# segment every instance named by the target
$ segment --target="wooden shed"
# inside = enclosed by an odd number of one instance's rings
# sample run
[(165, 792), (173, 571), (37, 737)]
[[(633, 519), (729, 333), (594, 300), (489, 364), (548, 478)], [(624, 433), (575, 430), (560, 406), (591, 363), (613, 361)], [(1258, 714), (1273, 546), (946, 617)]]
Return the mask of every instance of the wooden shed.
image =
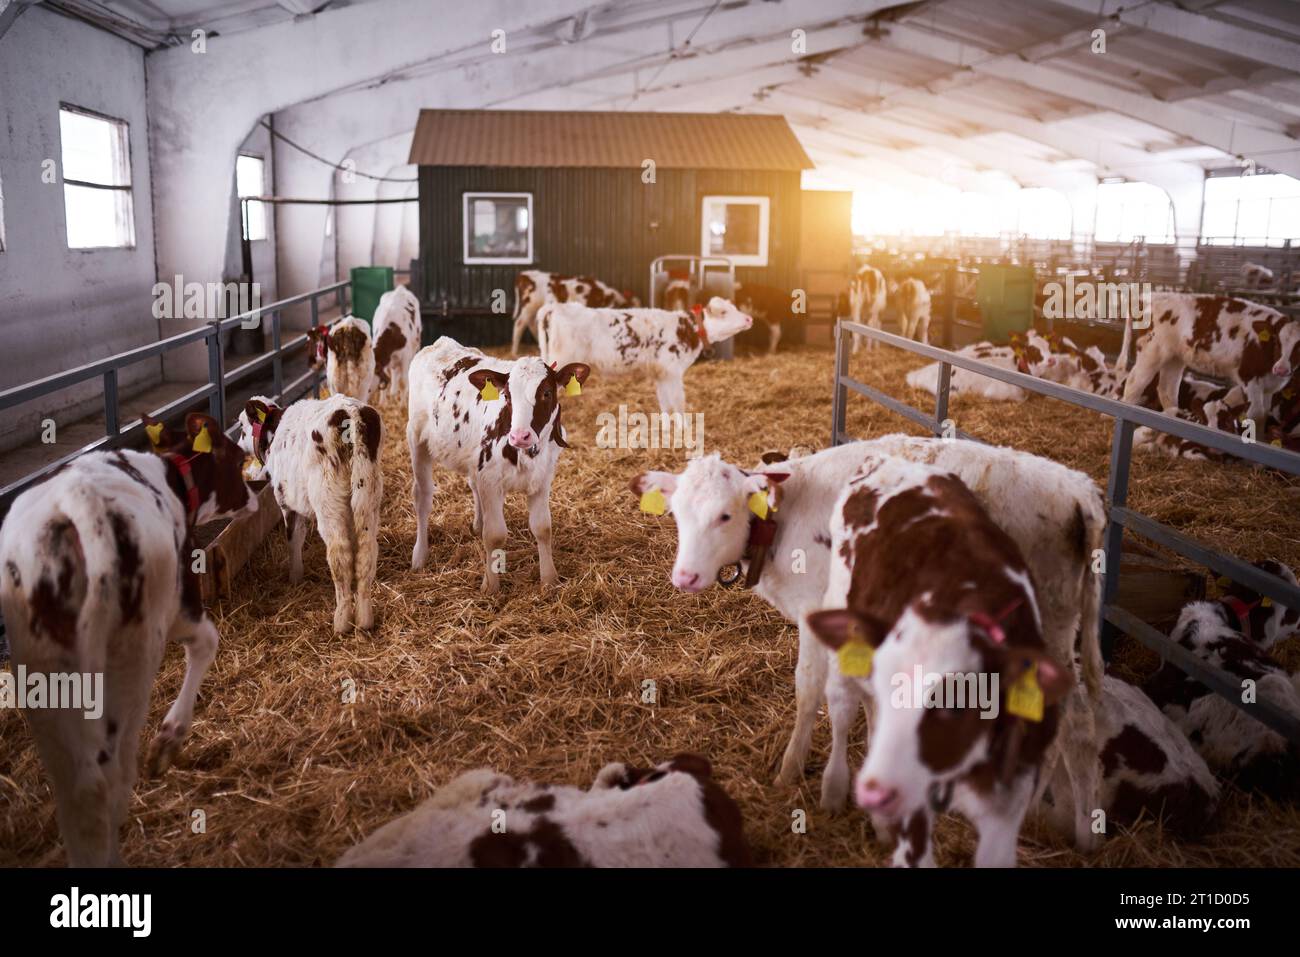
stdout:
[(526, 268), (595, 276), (648, 302), (649, 266), (658, 255), (724, 255), (735, 263), (737, 280), (792, 289), (797, 283), (800, 258), (801, 171), (813, 165), (783, 117), (770, 115), (660, 113), (421, 110), (409, 159), (419, 167), (419, 256), (413, 281), (422, 301), (426, 342), (443, 331), (479, 345), (508, 342), (515, 275)]

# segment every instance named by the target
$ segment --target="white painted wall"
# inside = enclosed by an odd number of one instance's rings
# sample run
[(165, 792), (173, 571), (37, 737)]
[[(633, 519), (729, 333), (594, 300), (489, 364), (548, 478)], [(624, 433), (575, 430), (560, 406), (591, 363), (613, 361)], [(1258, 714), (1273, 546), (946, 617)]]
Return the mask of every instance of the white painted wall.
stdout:
[[(75, 20), (35, 7), (24, 12), (0, 40), (0, 174), (4, 185), (6, 249), (0, 256), (0, 388), (10, 387), (158, 340), (161, 324), (152, 314), (155, 255), (143, 51), (130, 43)], [(61, 161), (59, 114), (61, 101), (121, 119), (129, 124), (135, 231), (134, 249), (74, 250), (67, 248), (62, 182), (42, 183), (42, 160)], [(69, 389), (0, 416), (0, 450), (37, 438), (40, 418), (59, 411), (61, 421), (97, 407), (102, 390), (98, 381)], [(160, 363), (152, 359), (122, 372), (122, 392), (160, 380)]]

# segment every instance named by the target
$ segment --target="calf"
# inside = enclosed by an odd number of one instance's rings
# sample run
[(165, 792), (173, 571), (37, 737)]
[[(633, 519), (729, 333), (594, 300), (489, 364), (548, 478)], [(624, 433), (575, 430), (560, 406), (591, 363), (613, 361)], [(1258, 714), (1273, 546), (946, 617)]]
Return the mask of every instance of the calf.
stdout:
[(422, 328), (418, 299), (406, 286), (400, 286), (382, 295), (373, 319), (375, 374), (377, 378), (380, 397), (405, 401), (408, 384), (408, 371), (410, 363), (420, 346)]
[[(829, 649), (826, 694), (834, 734), (828, 776), (847, 769), (847, 738), (859, 708), (873, 698), (876, 704), (866, 759), (856, 779), (855, 800), (896, 838), (895, 866), (933, 866), (932, 817), (950, 806), (971, 821), (979, 835), (974, 864), (980, 867), (1013, 867), (1019, 830), (1064, 711), (1060, 705), (1076, 681), (1063, 663), (1073, 651), (1073, 634), (1054, 646), (1045, 641), (1029, 567), (1017, 546), (957, 476), (934, 467), (884, 455), (867, 456), (835, 505), (830, 528), (834, 558), (824, 598), (827, 609), (808, 615), (808, 626)], [(922, 697), (901, 693), (923, 679)]]
[(789, 292), (769, 286), (747, 283), (736, 285), (735, 292), (735, 303), (740, 310), (754, 319), (756, 334), (759, 323), (767, 326), (767, 354), (775, 354), (782, 334), (782, 322), (792, 316), (792, 298)]
[[(998, 346), (986, 341), (972, 344), (957, 350), (957, 354), (984, 362), (1009, 371), (1017, 371), (1043, 378), (1051, 378), (1048, 374), (1056, 361), (1045, 339), (1031, 330), (1023, 339), (1004, 346)], [(1024, 389), (962, 368), (950, 367), (950, 394), (976, 395), (995, 401), (1025, 401), (1027, 395)], [(904, 377), (907, 385), (936, 395), (941, 364), (934, 362), (913, 370)]]
[(336, 633), (345, 634), (354, 626), (367, 631), (374, 625), (372, 597), (377, 568), (378, 540), (383, 483), (380, 455), (384, 428), (378, 411), (348, 396), (334, 395), (324, 400), (303, 399), (281, 409), (265, 397), (250, 398), (240, 415), (241, 447), (255, 459), (252, 477), (269, 479), (283, 516), (290, 547), (290, 583), (298, 583), (303, 575), (302, 551), (310, 520), (314, 522), (325, 547), (336, 598), (333, 626)]
[(591, 276), (568, 276), (537, 270), (525, 270), (518, 274), (515, 281), (516, 299), (512, 337), (512, 354), (517, 356), (524, 331), (529, 330), (537, 337), (537, 313), (544, 304), (550, 302), (570, 302), (595, 308), (611, 307), (620, 308), (640, 306), (640, 301), (628, 290), (619, 291)]
[(1264, 289), (1272, 287), (1275, 281), (1275, 276), (1273, 271), (1261, 265), (1249, 262), (1244, 262), (1241, 267), (1240, 272), (1243, 287), (1249, 289)]
[[(883, 274), (878, 270), (868, 265), (862, 265), (850, 283), (848, 294), (851, 318), (853, 322), (862, 324), (864, 310), (866, 314), (866, 325), (873, 329), (880, 329), (881, 315), (886, 305), (887, 293), (886, 282)], [(859, 334), (853, 334), (852, 352), (856, 353), (863, 337)], [(876, 344), (875, 340), (869, 340), (868, 350), (874, 349)]]
[(539, 314), (539, 340), (542, 359), (552, 366), (582, 358), (603, 374), (613, 377), (639, 373), (653, 378), (661, 412), (680, 413), (687, 411), (683, 376), (709, 343), (722, 341), (751, 326), (753, 320), (724, 298), (713, 297), (707, 305), (690, 314), (659, 309), (594, 309), (577, 305), (548, 304)]
[[(1062, 647), (1078, 638), (1087, 696), (1073, 696), (1066, 705), (1072, 714), (1062, 734), (1062, 753), (1081, 790), (1088, 793), (1096, 752), (1090, 707), (1099, 693), (1102, 665), (1098, 641), (1099, 588), (1089, 564), (1100, 544), (1106, 521), (1101, 492), (1089, 476), (1027, 453), (959, 440), (927, 439), (893, 435), (866, 442), (853, 442), (747, 472), (712, 455), (693, 460), (682, 474), (647, 472), (632, 480), (637, 494), (659, 491), (676, 519), (679, 541), (671, 582), (689, 593), (703, 590), (716, 579), (730, 583), (740, 579), (799, 628), (799, 655), (795, 675), (796, 723), (782, 761), (778, 783), (793, 785), (803, 773), (827, 675), (824, 650), (803, 617), (821, 606), (832, 559), (829, 529), (834, 503), (857, 468), (870, 456), (891, 455), (951, 471), (968, 484), (986, 509), (1031, 560), (1046, 635), (1051, 646)], [(828, 810), (839, 809), (847, 795), (847, 764), (840, 769), (826, 769), (821, 799)], [(779, 487), (779, 512), (768, 524), (746, 506), (754, 494)], [(1081, 821), (1078, 836), (1081, 847), (1092, 844), (1086, 821)]]
[(69, 708), (28, 708), (23, 711), (52, 782), (59, 825), (71, 867), (99, 867), (120, 864), (119, 831), (126, 816), (137, 771), (139, 739), (148, 711), (150, 691), (169, 639), (184, 645), (186, 656), (184, 681), (149, 751), (150, 773), (161, 773), (176, 756), (191, 726), (196, 695), (218, 645), (218, 632), (204, 612), (192, 557), (194, 525), (256, 509), (256, 499), (240, 477), (244, 456), (213, 418), (192, 413), (174, 442), (164, 442), (160, 424), (145, 420), (159, 440), (158, 455), (125, 450), (84, 454), (14, 500), (0, 533), (0, 602), (14, 663), (35, 675), (102, 675), (101, 713), (92, 718)]
[(530, 529), (537, 543), (542, 585), (551, 585), (559, 580), (552, 558), (549, 492), (561, 450), (568, 447), (561, 421), (560, 394), (578, 394), (591, 369), (583, 362), (570, 362), (556, 370), (534, 356), (512, 361), (495, 359), (444, 336), (418, 354), (412, 364), (407, 433), (412, 465), (417, 529), (411, 568), (421, 569), (428, 556), (428, 522), (434, 489), (431, 471), (435, 464), (461, 474), (469, 484), (475, 503), (473, 531), (481, 535), (486, 560), (482, 590), (489, 594), (500, 588), (495, 552), (505, 544), (504, 498), (508, 492), (524, 492), (528, 499)]
[(907, 278), (899, 282), (889, 281), (889, 295), (893, 298), (900, 318), (901, 332), (904, 338), (912, 339), (917, 337), (922, 342), (928, 344), (928, 328), (931, 316), (931, 295), (924, 282), (915, 278)]
[(1243, 389), (1248, 405), (1247, 416), (1256, 422), (1258, 433), (1264, 435), (1267, 415), (1274, 394), (1284, 388), (1293, 371), (1300, 370), (1300, 323), (1269, 307), (1239, 299), (1196, 294), (1159, 292), (1151, 295), (1152, 328), (1139, 340), (1137, 358), (1124, 386), (1123, 401), (1135, 403), (1155, 377), (1162, 411), (1172, 414), (1178, 407), (1178, 390), (1184, 371), (1189, 368), (1201, 373), (1226, 379)]
[(650, 770), (614, 763), (604, 766), (590, 789), (523, 782), (486, 769), (463, 773), (411, 812), (386, 824), (340, 858), (338, 867), (744, 867), (752, 864), (739, 807), (712, 778), (710, 762), (696, 755), (682, 754)]
[(311, 367), (317, 370), (323, 362), (326, 368), (326, 383), (332, 395), (346, 395), (367, 403), (375, 380), (376, 357), (368, 326), (364, 321), (348, 315), (329, 326), (317, 326), (307, 333), (312, 356)]
[[(1186, 372), (1179, 385), (1178, 408), (1173, 415), (1177, 418), (1235, 435), (1248, 406), (1242, 390), (1236, 386), (1221, 386)], [(1228, 457), (1224, 453), (1188, 439), (1144, 426), (1134, 430), (1133, 447), (1151, 452), (1159, 452), (1174, 458), (1221, 461)], [(1141, 403), (1148, 404), (1147, 399), (1153, 389), (1149, 389)]]
[[(1154, 702), (1186, 735), (1212, 769), (1235, 779), (1239, 786), (1290, 793), (1295, 787), (1300, 770), (1295, 749), (1282, 737), (1168, 662), (1143, 686)], [(1277, 642), (1295, 633), (1300, 623), (1300, 610), (1288, 609), (1235, 582), (1220, 600), (1193, 602), (1184, 607), (1170, 638), (1208, 663), (1240, 679), (1244, 695), (1249, 680), (1258, 699), (1268, 699), (1300, 719), (1300, 686), (1268, 652)], [(1257, 563), (1257, 567), (1295, 583), (1295, 577), (1288, 567), (1271, 560)]]
[(688, 280), (683, 278), (672, 278), (665, 287), (662, 308), (674, 312), (689, 312), (693, 304), (691, 286)]
[[(1097, 736), (1102, 748), (1099, 754), (1099, 808), (1104, 811), (1107, 833), (1112, 825), (1131, 826), (1143, 818), (1162, 821), (1165, 828), (1178, 835), (1194, 839), (1201, 837), (1211, 824), (1219, 804), (1220, 788), (1214, 775), (1178, 727), (1165, 716), (1142, 690), (1109, 674), (1103, 678), (1101, 704), (1097, 712)], [(1075, 817), (1067, 780), (1058, 773), (1044, 793), (1048, 824), (1067, 835)]]

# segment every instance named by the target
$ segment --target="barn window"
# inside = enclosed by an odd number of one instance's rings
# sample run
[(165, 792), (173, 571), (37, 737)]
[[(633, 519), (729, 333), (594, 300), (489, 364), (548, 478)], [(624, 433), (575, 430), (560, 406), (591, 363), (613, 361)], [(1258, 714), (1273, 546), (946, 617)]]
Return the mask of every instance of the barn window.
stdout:
[[(236, 183), (237, 193), (239, 198), (265, 196), (265, 164), (263, 159), (257, 156), (241, 154), (236, 159)], [(253, 241), (267, 239), (267, 227), (265, 205), (260, 202), (241, 202), (244, 238)]]
[(527, 264), (533, 262), (533, 238), (532, 193), (465, 193), (464, 198), (463, 262), (467, 264)]
[(702, 205), (701, 256), (725, 256), (738, 266), (766, 266), (768, 260), (769, 198), (761, 196), (704, 196)]
[(1205, 185), (1202, 230), (1203, 242), (1212, 245), (1250, 245), (1283, 246), (1289, 239), (1294, 243), (1300, 239), (1300, 180), (1283, 174), (1231, 175), (1218, 174), (1207, 179)]
[(1174, 220), (1172, 204), (1167, 193), (1158, 187), (1144, 182), (1101, 183), (1098, 187), (1096, 197), (1095, 241), (1129, 243), (1137, 239), (1143, 239), (1149, 243), (1172, 243), (1174, 239)]
[(59, 110), (67, 240), (69, 248), (132, 248), (135, 242), (131, 185), (128, 128), (125, 122), (91, 113), (72, 106), (64, 106)]

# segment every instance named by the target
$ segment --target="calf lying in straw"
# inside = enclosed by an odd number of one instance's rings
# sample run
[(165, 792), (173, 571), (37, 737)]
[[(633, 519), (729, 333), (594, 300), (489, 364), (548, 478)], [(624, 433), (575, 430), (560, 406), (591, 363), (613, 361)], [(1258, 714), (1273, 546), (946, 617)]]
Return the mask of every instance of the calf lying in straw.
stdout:
[(217, 420), (192, 413), (183, 432), (173, 436), (158, 423), (148, 421), (159, 455), (122, 451), (85, 454), (15, 499), (0, 532), (0, 602), (15, 665), (32, 674), (102, 676), (102, 706), (97, 717), (69, 707), (23, 708), (53, 787), (59, 825), (71, 867), (99, 867), (120, 864), (119, 837), (136, 777), (140, 734), (147, 716), (150, 694), (168, 639), (185, 646), (185, 679), (150, 751), (150, 772), (162, 772), (174, 758), (188, 733), (198, 690), (217, 650), (218, 632), (204, 612), (193, 564), (192, 526), (256, 508), (256, 498), (242, 480), (243, 453), (224, 436)]
[(749, 866), (750, 860), (739, 808), (713, 779), (709, 762), (700, 756), (683, 754), (650, 770), (613, 763), (602, 769), (590, 790), (521, 782), (486, 769), (463, 773), (413, 811), (389, 823), (344, 854), (336, 866), (344, 867), (702, 867)]
[(383, 484), (380, 456), (383, 426), (378, 411), (344, 395), (336, 395), (324, 400), (302, 400), (282, 409), (263, 396), (250, 399), (240, 415), (241, 447), (257, 461), (249, 476), (269, 479), (284, 517), (291, 556), (290, 582), (297, 583), (303, 575), (302, 550), (310, 521), (314, 520), (325, 547), (336, 596), (334, 631), (342, 635), (355, 626), (368, 631), (374, 624), (372, 596), (378, 561), (378, 535)]

